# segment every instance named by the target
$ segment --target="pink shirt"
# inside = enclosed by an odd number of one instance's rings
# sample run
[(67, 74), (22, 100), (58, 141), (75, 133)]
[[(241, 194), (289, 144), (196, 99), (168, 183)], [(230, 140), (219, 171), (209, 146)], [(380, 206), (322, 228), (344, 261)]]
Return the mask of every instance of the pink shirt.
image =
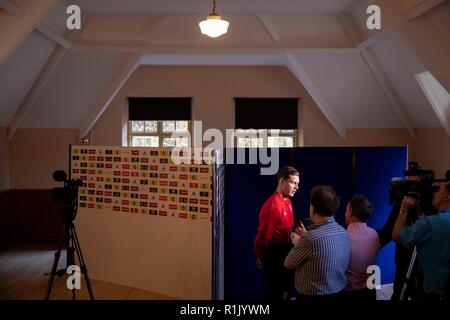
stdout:
[(374, 229), (368, 227), (366, 223), (358, 222), (356, 223), (352, 223), (348, 226), (347, 230), (350, 242), (350, 259), (346, 274), (348, 282), (346, 290), (351, 291), (367, 288), (366, 281), (370, 274), (367, 273), (367, 267), (374, 264), (380, 245), (378, 234)]

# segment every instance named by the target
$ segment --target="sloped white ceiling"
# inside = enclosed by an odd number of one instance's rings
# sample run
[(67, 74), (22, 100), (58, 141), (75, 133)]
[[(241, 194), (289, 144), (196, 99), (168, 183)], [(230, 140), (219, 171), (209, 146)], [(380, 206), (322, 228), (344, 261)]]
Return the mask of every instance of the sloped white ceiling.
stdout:
[[(418, 73), (426, 71), (424, 67), (397, 37), (376, 37), (370, 40), (369, 48), (377, 59), (389, 83), (380, 85), (373, 71), (359, 52), (358, 43), (373, 35), (375, 31), (368, 31), (365, 25), (367, 2), (360, 0), (217, 0), (217, 11), (231, 23), (228, 34), (216, 39), (211, 39), (200, 34), (197, 23), (205, 18), (212, 8), (212, 0), (59, 0), (42, 21), (55, 32), (42, 32), (59, 43), (66, 33), (65, 22), (67, 4), (79, 4), (83, 17), (90, 16), (73, 42), (71, 47), (32, 106), (22, 127), (79, 128), (86, 114), (99, 99), (108, 83), (117, 71), (121, 52), (142, 52), (141, 64), (190, 65), (283, 65), (287, 54), (297, 57), (302, 67), (346, 128), (403, 128), (404, 123), (391, 104), (383, 90), (394, 91), (405, 114), (410, 116), (413, 127), (419, 128), (443, 126), (414, 77)], [(14, 114), (19, 108), (56, 45), (35, 30), (0, 67), (0, 126), (7, 126)], [(449, 29), (448, 10), (431, 10), (427, 15), (442, 30)], [(354, 34), (347, 18), (356, 24)], [(388, 30), (382, 34), (394, 34)]]
[(337, 115), (344, 124), (345, 128), (390, 128), (403, 127), (396, 114), (391, 107), (369, 69), (359, 54), (323, 54), (301, 54), (297, 55), (300, 62), (310, 77), (318, 87), (330, 106), (334, 109)]
[(0, 127), (6, 127), (32, 87), (40, 72), (46, 63), (56, 45), (38, 32), (34, 30), (22, 44), (17, 47), (7, 59), (0, 66)]
[(414, 67), (408, 65), (407, 48), (397, 41), (389, 37), (382, 42), (372, 47), (372, 49), (380, 62), (384, 71), (402, 103), (405, 110), (411, 118), (416, 128), (437, 127), (441, 125), (436, 115), (425, 96), (414, 76)]
[(43, 21), (46, 24), (55, 31), (63, 35), (67, 32), (66, 21), (67, 16), (66, 11), (67, 5), (66, 5), (61, 1), (57, 1), (55, 4), (49, 11), (46, 15)]
[(30, 128), (79, 128), (87, 111), (93, 106), (100, 97), (108, 83), (116, 71), (120, 55), (119, 53), (92, 53), (71, 52), (67, 53), (43, 91), (40, 97), (33, 107), (23, 124), (23, 127)]
[(351, 42), (346, 33), (341, 22), (336, 17), (336, 13), (286, 13), (284, 14), (271, 14), (267, 15), (277, 31), (279, 33), (281, 42), (290, 44), (301, 43), (317, 43), (318, 39), (339, 45), (340, 44), (345, 44), (351, 47)]

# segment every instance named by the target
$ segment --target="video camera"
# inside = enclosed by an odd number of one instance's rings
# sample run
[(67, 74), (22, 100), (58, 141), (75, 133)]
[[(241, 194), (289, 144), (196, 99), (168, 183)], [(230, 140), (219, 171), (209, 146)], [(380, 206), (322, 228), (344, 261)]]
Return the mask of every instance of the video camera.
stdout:
[(58, 182), (64, 182), (64, 187), (52, 188), (52, 197), (53, 201), (61, 203), (64, 205), (64, 216), (72, 221), (75, 217), (78, 205), (78, 188), (84, 184), (82, 180), (78, 179), (74, 179), (68, 180), (66, 172), (58, 170), (53, 173), (53, 179)]
[(407, 179), (397, 178), (392, 178), (390, 186), (389, 204), (392, 204), (396, 202), (401, 202), (404, 196), (410, 196), (420, 201), (420, 206), (423, 212), (429, 212), (434, 210), (432, 206), (433, 194), (439, 190), (439, 186), (433, 185), (434, 183), (450, 181), (450, 170), (447, 171), (445, 179), (436, 179), (433, 171), (422, 169), (416, 161), (410, 161), (409, 164), (408, 170), (404, 171), (404, 176), (408, 177)]

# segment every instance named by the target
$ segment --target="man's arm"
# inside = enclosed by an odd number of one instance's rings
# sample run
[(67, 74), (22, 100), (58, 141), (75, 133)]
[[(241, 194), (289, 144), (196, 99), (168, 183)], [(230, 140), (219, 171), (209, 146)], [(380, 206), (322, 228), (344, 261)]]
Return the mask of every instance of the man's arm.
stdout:
[(284, 264), (285, 268), (293, 270), (296, 268), (295, 264), (290, 260), (286, 257), (286, 260), (285, 258)]
[(298, 242), (296, 246), (291, 250), (285, 259), (284, 264), (284, 266), (288, 269), (294, 269), (298, 266), (303, 263), (303, 262), (311, 253), (311, 245), (307, 237), (302, 237)]
[(405, 196), (402, 201), (399, 214), (398, 215), (392, 233), (392, 238), (395, 242), (400, 243), (401, 243), (400, 234), (400, 230), (406, 225), (407, 217), (412, 208), (414, 207), (416, 203), (416, 199), (406, 196)]
[(400, 208), (401, 203), (397, 201), (394, 204), (389, 215), (389, 216), (382, 229), (376, 230), (378, 234), (380, 241), (380, 243), (381, 247), (382, 247), (387, 244), (392, 240), (392, 236), (394, 225), (395, 225)]

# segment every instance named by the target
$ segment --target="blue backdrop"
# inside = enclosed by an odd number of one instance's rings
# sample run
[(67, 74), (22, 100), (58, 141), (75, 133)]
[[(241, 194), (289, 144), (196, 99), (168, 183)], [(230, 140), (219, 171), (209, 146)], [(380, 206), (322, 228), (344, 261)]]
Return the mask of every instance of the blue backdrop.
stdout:
[[(316, 184), (331, 184), (341, 199), (341, 206), (336, 217), (337, 222), (345, 227), (345, 206), (354, 193), (364, 194), (374, 203), (375, 209), (373, 217), (368, 224), (376, 229), (382, 227), (390, 212), (388, 201), (388, 191), (391, 178), (401, 176), (406, 167), (407, 159), (407, 147), (384, 147), (380, 148), (302, 148), (280, 149), (280, 166), (289, 165), (296, 167), (301, 173), (299, 190), (293, 198), (295, 221), (309, 217), (309, 192)], [(225, 211), (225, 271), (224, 280), (225, 299), (264, 299), (265, 283), (263, 271), (256, 268), (253, 250), (253, 242), (257, 231), (259, 211), (265, 201), (276, 189), (276, 176), (261, 176), (259, 164), (226, 164), (225, 175), (226, 200)], [(376, 263), (381, 267), (383, 284), (392, 282), (394, 271), (394, 246), (392, 242), (380, 250)]]

